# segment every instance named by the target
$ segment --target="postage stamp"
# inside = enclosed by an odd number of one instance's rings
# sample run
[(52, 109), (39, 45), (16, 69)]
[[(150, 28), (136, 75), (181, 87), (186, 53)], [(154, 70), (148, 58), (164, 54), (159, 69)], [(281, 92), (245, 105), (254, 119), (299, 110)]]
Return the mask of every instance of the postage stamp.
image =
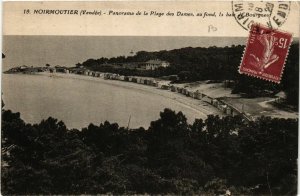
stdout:
[(272, 2), (253, 1), (251, 2), (237, 2), (233, 1), (232, 4), (232, 10), (235, 18), (238, 24), (246, 30), (250, 29), (252, 24), (254, 23), (258, 23), (266, 25), (271, 28), (275, 28), (275, 29), (283, 25), (283, 24), (286, 20), (288, 17), (290, 10), (290, 6), (291, 8), (290, 2), (285, 1), (279, 2), (272, 1)]
[(280, 83), (284, 67), (285, 62), (292, 39), (292, 34), (278, 30), (272, 29), (257, 23), (255, 23), (251, 26), (250, 33), (241, 63), (239, 69), (239, 73), (245, 74), (277, 83)]

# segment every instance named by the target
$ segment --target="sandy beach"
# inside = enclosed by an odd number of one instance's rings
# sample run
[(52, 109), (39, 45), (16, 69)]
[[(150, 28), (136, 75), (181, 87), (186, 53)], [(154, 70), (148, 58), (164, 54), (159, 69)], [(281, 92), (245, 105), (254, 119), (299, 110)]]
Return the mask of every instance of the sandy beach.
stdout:
[[(189, 97), (182, 94), (162, 89), (158, 87), (130, 82), (115, 80), (107, 80), (102, 78), (83, 75), (59, 73), (51, 73), (42, 72), (31, 74), (3, 74), (3, 98), (6, 109), (21, 113), (21, 117), (28, 123), (39, 123), (41, 120), (46, 119), (50, 116), (63, 121), (68, 128), (73, 128), (80, 129), (87, 126), (91, 123), (98, 124), (108, 121), (117, 123), (121, 126), (127, 126), (129, 123), (131, 128), (148, 127), (151, 122), (160, 118), (160, 113), (166, 108), (182, 113), (186, 116), (188, 123), (192, 124), (195, 119), (206, 119), (208, 115), (218, 115), (223, 116), (222, 112), (207, 102)], [(169, 82), (164, 80), (160, 82), (165, 84)]]
[[(81, 128), (91, 123), (97, 124), (105, 121), (116, 122), (122, 126), (127, 126), (130, 118), (130, 126), (136, 128), (141, 126), (148, 127), (150, 122), (159, 118), (159, 114), (164, 108), (169, 108), (177, 112), (181, 111), (187, 118), (188, 122), (192, 124), (195, 119), (206, 119), (208, 115), (215, 115), (224, 116), (226, 115), (223, 109), (210, 102), (209, 99), (195, 99), (180, 93), (162, 89), (162, 84), (168, 86), (170, 81), (156, 79), (160, 87), (119, 80), (107, 79), (83, 75), (64, 73), (57, 73), (42, 72), (31, 74), (14, 74), (10, 77), (6, 77), (4, 96), (5, 107), (14, 111), (20, 111), (25, 121), (32, 123), (36, 123), (51, 116), (64, 121), (69, 128)], [(172, 84), (194, 92), (198, 91), (211, 97), (215, 100), (221, 100), (226, 104), (235, 108), (248, 119), (253, 120), (263, 115), (267, 116), (276, 117), (297, 118), (299, 113), (292, 111), (287, 111), (274, 107), (271, 103), (275, 97), (244, 98), (237, 94), (231, 94), (231, 88), (225, 88), (222, 83), (212, 83), (205, 81), (192, 83)], [(16, 104), (20, 98), (27, 104)]]
[[(191, 98), (181, 94), (172, 92), (168, 90), (164, 90), (156, 87), (130, 82), (115, 80), (106, 80), (102, 78), (98, 77), (94, 77), (82, 75), (73, 74), (55, 73), (50, 75), (50, 73), (43, 72), (41, 73), (37, 73), (43, 75), (48, 75), (52, 77), (70, 78), (73, 79), (84, 80), (104, 83), (107, 84), (114, 86), (120, 87), (137, 91), (149, 94), (150, 97), (152, 93), (174, 101), (179, 104), (188, 107), (193, 110), (196, 111), (199, 116), (200, 117), (204, 119), (209, 115), (218, 115), (222, 116), (223, 114), (218, 109), (207, 103), (203, 101), (194, 99)], [(169, 83), (166, 81), (162, 83)]]
[[(274, 97), (267, 97), (253, 98), (251, 99), (247, 98), (243, 98), (238, 94), (231, 94), (231, 88), (224, 88), (222, 83), (207, 83), (204, 81), (201, 82), (191, 83), (176, 84), (176, 86), (181, 87), (195, 91), (197, 90), (213, 98), (217, 98), (221, 99), (227, 103), (239, 109), (244, 112), (250, 117), (256, 118), (262, 115), (269, 116), (277, 118), (298, 118), (298, 112), (294, 111), (285, 111), (275, 107), (270, 104), (271, 102), (275, 100)], [(197, 112), (197, 113), (201, 118), (205, 119), (207, 115), (211, 115), (211, 114), (223, 116), (224, 114), (220, 110), (204, 101), (191, 98), (186, 96), (179, 93), (172, 92), (168, 90), (163, 90), (159, 88), (151, 86), (139, 84), (135, 83), (116, 80), (106, 80), (102, 78), (82, 75), (71, 74), (55, 73), (52, 77), (60, 77), (69, 78), (99, 82), (107, 84), (124, 88), (133, 89), (136, 91), (147, 93), (148, 95), (155, 94), (171, 100), (175, 100), (179, 104), (183, 105)], [(167, 84), (170, 82), (163, 80), (159, 83)], [(46, 75), (51, 75), (48, 73), (40, 73)]]

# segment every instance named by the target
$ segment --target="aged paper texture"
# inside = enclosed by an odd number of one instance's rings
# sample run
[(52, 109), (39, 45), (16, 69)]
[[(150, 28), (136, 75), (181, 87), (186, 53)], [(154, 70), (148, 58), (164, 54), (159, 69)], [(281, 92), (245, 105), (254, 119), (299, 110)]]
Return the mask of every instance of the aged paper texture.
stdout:
[(14, 2), (3, 2), (1, 91), (2, 95), (1, 135), (1, 195), (103, 194), (130, 195), (142, 194), (211, 195), (297, 195), (297, 185), (299, 90), (299, 2), (295, 1), (142, 1), (68, 1)]

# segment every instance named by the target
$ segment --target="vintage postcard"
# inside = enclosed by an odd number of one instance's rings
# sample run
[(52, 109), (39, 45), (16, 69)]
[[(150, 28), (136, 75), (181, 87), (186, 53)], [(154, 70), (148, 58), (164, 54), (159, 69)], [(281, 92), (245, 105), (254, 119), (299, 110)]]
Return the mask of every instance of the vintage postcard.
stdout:
[(54, 1), (16, 2), (3, 2), (1, 95), (2, 103), (1, 128), (1, 195), (91, 195), (102, 194), (125, 195), (148, 194), (173, 195), (297, 195), (298, 174), (299, 61), (299, 41), (300, 3), (296, 1), (151, 1)]

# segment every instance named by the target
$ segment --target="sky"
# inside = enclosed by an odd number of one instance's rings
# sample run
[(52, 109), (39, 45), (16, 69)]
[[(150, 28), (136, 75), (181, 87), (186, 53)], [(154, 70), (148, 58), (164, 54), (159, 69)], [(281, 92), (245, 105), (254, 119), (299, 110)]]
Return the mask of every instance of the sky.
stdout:
[(126, 56), (130, 55), (130, 51), (136, 52), (141, 51), (155, 51), (176, 49), (186, 47), (204, 47), (217, 46), (221, 47), (242, 44), (240, 45), (245, 45), (247, 38), (243, 37), (232, 38), (226, 37), (173, 37), (159, 37), (137, 36), (133, 37), (121, 36), (3, 36), (3, 52), (6, 56), (3, 61), (3, 70), (7, 70), (12, 67), (24, 65), (31, 66), (43, 66), (48, 63), (52, 66), (58, 65), (65, 66), (74, 66), (77, 62), (81, 63), (90, 58), (97, 59), (103, 57), (107, 57)]

